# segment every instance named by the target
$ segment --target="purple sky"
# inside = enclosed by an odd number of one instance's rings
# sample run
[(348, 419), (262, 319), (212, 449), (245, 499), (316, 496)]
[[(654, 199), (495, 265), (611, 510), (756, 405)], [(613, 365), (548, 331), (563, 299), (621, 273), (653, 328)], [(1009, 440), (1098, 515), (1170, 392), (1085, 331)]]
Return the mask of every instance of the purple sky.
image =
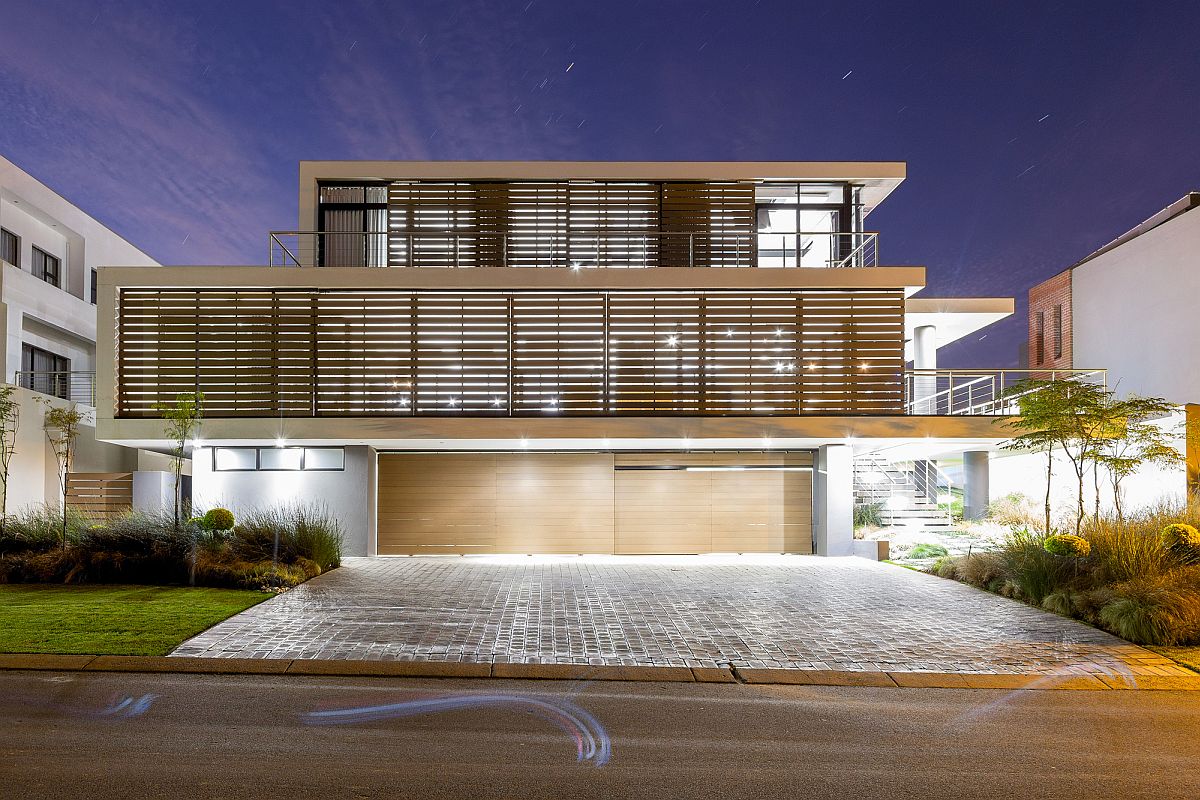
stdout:
[(921, 5), (753, 0), (394, 2), (73, 2), (6, 0), (0, 10), (0, 151), (166, 264), (261, 263), (267, 254), (266, 231), (296, 226), (297, 162), (302, 159), (907, 160), (909, 179), (867, 222), (880, 233), (883, 263), (927, 265), (930, 295), (1018, 295), (1018, 318), (942, 353), (944, 366), (1012, 366), (1024, 327), (1024, 292), (1200, 185), (1200, 7), (1193, 3), (954, 3)]

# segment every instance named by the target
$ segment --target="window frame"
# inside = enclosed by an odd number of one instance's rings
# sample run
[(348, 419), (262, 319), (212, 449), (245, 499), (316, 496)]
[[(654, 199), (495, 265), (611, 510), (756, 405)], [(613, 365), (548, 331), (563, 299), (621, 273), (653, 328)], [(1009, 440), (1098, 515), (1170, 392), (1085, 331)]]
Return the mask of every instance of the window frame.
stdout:
[[(0, 227), (0, 258), (18, 268), (21, 268), (21, 237), (17, 234), (5, 228)], [(10, 238), (13, 243), (13, 260), (3, 258), (3, 242), (5, 237)]]
[(1054, 359), (1062, 358), (1063, 354), (1063, 307), (1061, 303), (1054, 306), (1053, 321), (1054, 345)]
[[(61, 288), (62, 274), (62, 259), (33, 244), (32, 248), (31, 271), (34, 276), (57, 288)], [(50, 262), (54, 264), (54, 281), (47, 278), (47, 266)]]
[(1045, 313), (1039, 310), (1036, 314), (1035, 346), (1036, 364), (1040, 366), (1045, 363)]
[[(282, 472), (286, 473), (313, 472), (345, 472), (345, 447), (306, 447), (282, 448), (232, 445), (234, 446), (211, 446), (211, 467), (213, 472)], [(262, 467), (261, 451), (270, 451), (278, 449), (301, 450), (300, 467), (296, 469)], [(217, 450), (254, 450), (254, 468), (221, 469), (217, 465)], [(307, 466), (308, 450), (340, 450), (342, 455), (340, 467), (317, 468)]]

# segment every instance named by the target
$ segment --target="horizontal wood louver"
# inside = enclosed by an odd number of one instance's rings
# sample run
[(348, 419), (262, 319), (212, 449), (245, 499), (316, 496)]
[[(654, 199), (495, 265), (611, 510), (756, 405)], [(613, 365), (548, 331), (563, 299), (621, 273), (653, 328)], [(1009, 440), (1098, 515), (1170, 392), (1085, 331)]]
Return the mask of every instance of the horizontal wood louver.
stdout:
[(117, 336), (117, 416), (155, 417), (155, 403), (172, 402), (179, 392), (204, 391), (208, 417), (277, 416), (707, 415), (892, 414), (903, 410), (903, 295), (902, 291), (508, 292), (435, 292), (351, 290), (121, 290)]
[(393, 266), (442, 267), (558, 267), (751, 266), (754, 262), (754, 187), (752, 183), (592, 181), (554, 181), (474, 182), (412, 181), (388, 185), (388, 265)]
[(66, 505), (83, 513), (90, 518), (102, 520), (117, 516), (130, 510), (133, 504), (133, 473), (88, 473), (70, 472), (67, 478), (66, 493)]
[(663, 230), (670, 233), (664, 240), (661, 265), (666, 266), (746, 267), (755, 265), (755, 205), (754, 184), (746, 182), (680, 182), (662, 184), (661, 210)]

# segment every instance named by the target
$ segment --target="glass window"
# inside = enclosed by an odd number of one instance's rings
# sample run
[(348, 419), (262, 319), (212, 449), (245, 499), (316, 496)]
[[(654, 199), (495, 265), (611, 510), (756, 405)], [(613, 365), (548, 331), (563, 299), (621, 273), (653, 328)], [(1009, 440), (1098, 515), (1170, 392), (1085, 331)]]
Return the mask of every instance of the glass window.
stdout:
[(257, 457), (255, 448), (214, 448), (214, 471), (253, 470), (257, 468)]
[(1063, 314), (1062, 305), (1056, 305), (1054, 309), (1054, 358), (1061, 358), (1063, 354)]
[(260, 448), (259, 453), (259, 470), (299, 470), (301, 467), (303, 448)]
[(9, 263), (20, 268), (20, 239), (13, 233), (5, 229), (0, 229), (0, 259)]
[(98, 282), (98, 274), (96, 270), (92, 268), (90, 275), (90, 301), (94, 306), (97, 302)]
[(60, 283), (60, 269), (61, 263), (60, 259), (47, 253), (34, 245), (32, 249), (32, 273), (37, 277), (57, 287)]
[(344, 450), (340, 448), (306, 448), (304, 460), (304, 470), (344, 470)]

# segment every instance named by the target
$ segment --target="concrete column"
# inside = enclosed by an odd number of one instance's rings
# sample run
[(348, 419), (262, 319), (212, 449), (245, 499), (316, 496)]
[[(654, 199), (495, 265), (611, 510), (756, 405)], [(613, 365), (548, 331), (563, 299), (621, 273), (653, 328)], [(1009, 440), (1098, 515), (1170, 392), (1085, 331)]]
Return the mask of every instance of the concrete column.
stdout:
[[(913, 340), (914, 370), (932, 370), (937, 368), (937, 350), (936, 327), (931, 325), (915, 327)], [(912, 400), (931, 397), (937, 390), (936, 376), (914, 376)], [(937, 412), (936, 401), (931, 400), (915, 404), (913, 411), (918, 414), (933, 414)]]
[(964, 496), (963, 507), (964, 520), (976, 520), (985, 518), (990, 501), (989, 482), (989, 453), (985, 451), (968, 451), (963, 453)]
[(824, 445), (819, 448), (814, 468), (813, 494), (814, 512), (814, 550), (817, 555), (830, 556), (850, 556), (853, 549), (853, 453), (848, 445)]

